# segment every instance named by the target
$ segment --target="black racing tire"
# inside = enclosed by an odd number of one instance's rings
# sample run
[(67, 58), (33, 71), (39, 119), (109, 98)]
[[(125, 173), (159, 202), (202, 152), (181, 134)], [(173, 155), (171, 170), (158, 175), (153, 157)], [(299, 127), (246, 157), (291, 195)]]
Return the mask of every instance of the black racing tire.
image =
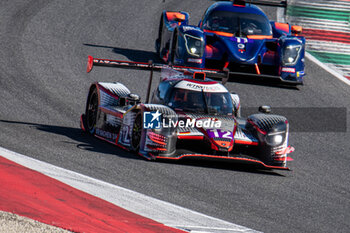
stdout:
[(178, 43), (178, 33), (176, 29), (175, 29), (172, 40), (171, 44), (170, 53), (170, 58), (168, 60), (170, 65), (175, 65), (175, 60), (177, 57), (177, 53), (176, 55)]
[(90, 134), (94, 134), (95, 132), (96, 124), (97, 120), (98, 108), (98, 96), (97, 89), (95, 88), (93, 88), (90, 92), (87, 103), (85, 116), (86, 126), (87, 127), (86, 129)]
[(139, 152), (141, 139), (143, 127), (142, 122), (142, 115), (140, 112), (136, 115), (132, 129), (131, 140), (130, 146), (132, 151), (137, 153)]

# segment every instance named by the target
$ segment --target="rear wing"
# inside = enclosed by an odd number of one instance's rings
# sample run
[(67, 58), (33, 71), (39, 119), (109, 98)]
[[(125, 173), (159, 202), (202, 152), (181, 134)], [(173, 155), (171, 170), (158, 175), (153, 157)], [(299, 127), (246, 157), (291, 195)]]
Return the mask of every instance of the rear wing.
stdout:
[(207, 69), (193, 67), (177, 66), (171, 66), (163, 64), (158, 63), (154, 63), (150, 60), (147, 64), (147, 62), (137, 62), (117, 60), (104, 59), (98, 58), (94, 58), (90, 56), (88, 56), (87, 72), (89, 73), (92, 70), (93, 66), (102, 66), (118, 68), (126, 68), (131, 69), (148, 70), (159, 71), (164, 68), (170, 68), (177, 71), (184, 72), (188, 72), (192, 73), (197, 72), (202, 72), (206, 73), (207, 76), (217, 78), (223, 78), (223, 77), (226, 73), (221, 70), (215, 69)]
[(137, 62), (117, 60), (94, 58), (92, 56), (88, 56), (87, 71), (88, 73), (91, 72), (94, 66), (102, 66), (116, 68), (138, 69), (139, 70), (150, 70), (150, 76), (147, 91), (146, 103), (148, 103), (150, 94), (151, 87), (153, 76), (153, 71), (172, 70), (178, 71), (182, 73), (205, 73), (206, 76), (216, 78), (222, 79), (223, 86), (228, 80), (230, 74), (227, 68), (225, 71), (214, 69), (204, 69), (192, 67), (178, 66), (170, 66), (158, 63), (154, 63), (150, 60), (148, 63), (144, 62)]
[(287, 6), (287, 0), (265, 0), (267, 1), (261, 0), (229, 0), (232, 1), (234, 5), (238, 5), (245, 6), (246, 3), (250, 4), (266, 6), (278, 7), (282, 7), (286, 8)]
[(269, 6), (278, 7), (282, 7), (286, 8), (287, 6), (287, 0), (279, 1), (280, 0), (274, 1), (270, 1), (272, 0), (267, 1), (261, 0), (248, 0), (247, 2), (250, 4), (258, 5)]

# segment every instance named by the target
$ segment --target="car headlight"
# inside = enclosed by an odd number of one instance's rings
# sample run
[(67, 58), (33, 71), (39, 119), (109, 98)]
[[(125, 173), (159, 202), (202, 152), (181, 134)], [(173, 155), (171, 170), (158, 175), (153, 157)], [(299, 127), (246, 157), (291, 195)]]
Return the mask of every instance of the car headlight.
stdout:
[(187, 35), (184, 35), (185, 40), (185, 44), (187, 52), (191, 55), (198, 57), (202, 57), (203, 53), (203, 45), (202, 47), (203, 42), (202, 38), (197, 37), (189, 35), (185, 34)]
[(280, 132), (275, 132), (271, 133), (268, 133), (266, 136), (266, 141), (269, 145), (273, 146), (277, 146), (282, 144), (283, 143), (285, 138), (285, 134)]
[(294, 65), (297, 61), (299, 56), (302, 49), (302, 46), (300, 45), (290, 45), (286, 47), (285, 46), (283, 53), (283, 64), (286, 65)]

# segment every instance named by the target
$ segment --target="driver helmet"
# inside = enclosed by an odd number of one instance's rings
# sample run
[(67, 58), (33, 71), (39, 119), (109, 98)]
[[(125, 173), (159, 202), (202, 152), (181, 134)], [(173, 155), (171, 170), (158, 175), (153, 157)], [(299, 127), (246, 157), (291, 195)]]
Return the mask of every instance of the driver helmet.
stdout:
[(208, 21), (208, 28), (213, 29), (211, 30), (215, 30), (217, 29), (221, 26), (226, 26), (226, 21), (225, 17), (218, 16), (215, 16), (211, 17)]
[(187, 95), (187, 99), (186, 104), (189, 106), (194, 106), (196, 102), (197, 103), (200, 103), (201, 101), (199, 97), (201, 97), (196, 93), (189, 92)]

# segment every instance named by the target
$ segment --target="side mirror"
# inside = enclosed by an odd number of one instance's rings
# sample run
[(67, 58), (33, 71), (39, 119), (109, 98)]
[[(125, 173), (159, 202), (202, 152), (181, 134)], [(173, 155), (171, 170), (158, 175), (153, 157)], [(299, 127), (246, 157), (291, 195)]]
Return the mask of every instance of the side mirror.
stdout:
[(266, 114), (271, 113), (271, 107), (267, 105), (262, 105), (264, 106), (260, 106), (258, 110), (259, 112), (264, 113)]
[(166, 12), (166, 16), (169, 22), (170, 21), (174, 21), (181, 22), (185, 20), (186, 18), (187, 17), (183, 14), (179, 12)]
[(296, 36), (302, 33), (302, 26), (293, 25), (291, 28), (292, 34)]

